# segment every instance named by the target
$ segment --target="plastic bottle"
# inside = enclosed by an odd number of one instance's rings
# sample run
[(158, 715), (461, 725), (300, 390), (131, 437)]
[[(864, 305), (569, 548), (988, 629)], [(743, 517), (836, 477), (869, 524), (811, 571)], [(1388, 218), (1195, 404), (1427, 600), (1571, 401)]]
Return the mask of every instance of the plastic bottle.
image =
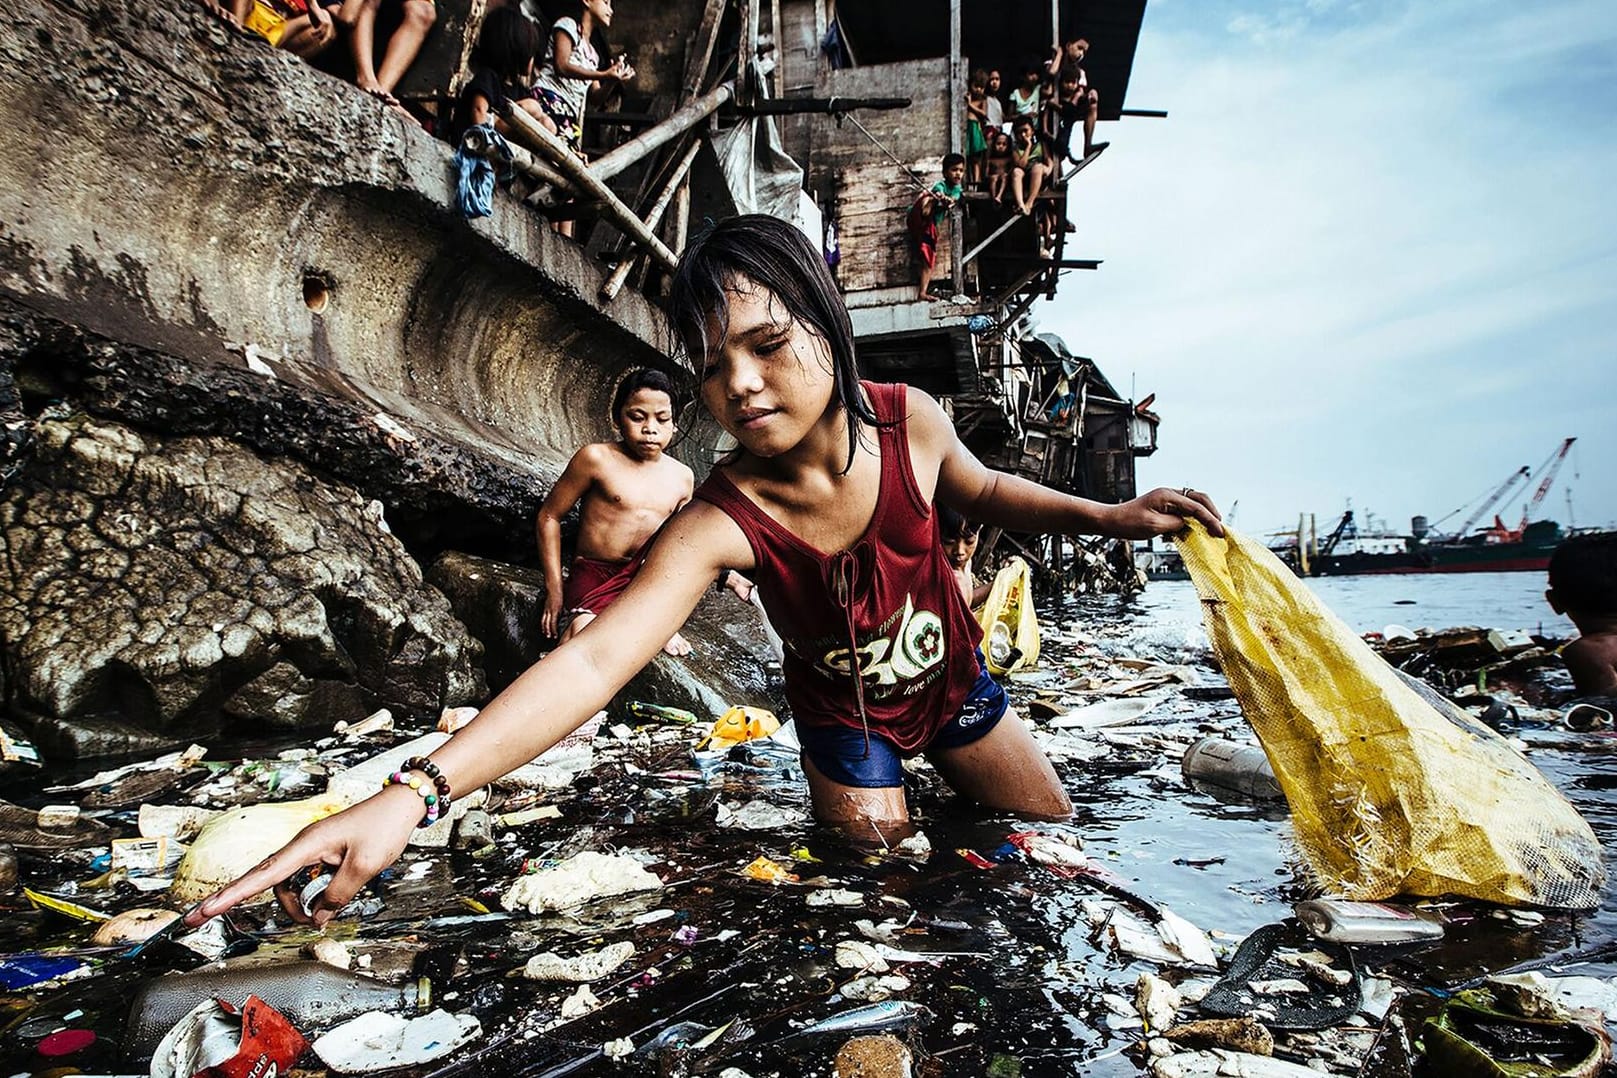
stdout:
[(1186, 751), (1182, 761), (1182, 770), (1186, 780), (1195, 780), (1260, 799), (1282, 799), (1283, 795), (1266, 754), (1258, 746), (1244, 745), (1208, 735), (1192, 744)]
[(1386, 904), (1332, 899), (1319, 899), (1296, 903), (1294, 913), (1309, 932), (1320, 939), (1341, 943), (1386, 944), (1438, 939), (1445, 935), (1442, 922), (1420, 916), (1406, 909)]
[(142, 985), (131, 1006), (126, 1044), (131, 1059), (149, 1057), (168, 1030), (202, 1001), (216, 996), (240, 1007), (250, 994), (261, 998), (303, 1032), (326, 1027), (371, 1010), (399, 1013), (413, 1012), (431, 1005), (430, 983), (424, 978), (397, 986), (339, 969), (319, 961), (299, 960), (272, 964), (216, 966), (157, 978)]

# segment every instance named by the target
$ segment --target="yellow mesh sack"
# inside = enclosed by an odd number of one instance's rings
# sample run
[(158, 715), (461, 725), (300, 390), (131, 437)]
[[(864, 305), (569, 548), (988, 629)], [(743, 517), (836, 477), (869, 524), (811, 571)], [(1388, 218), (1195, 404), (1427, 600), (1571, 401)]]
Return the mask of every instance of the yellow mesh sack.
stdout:
[(1450, 894), (1506, 904), (1578, 909), (1596, 907), (1605, 876), (1599, 844), (1587, 823), (1556, 789), (1498, 734), (1418, 681), (1394, 669), (1334, 615), (1264, 545), (1234, 532), (1219, 540), (1194, 523), (1178, 545), (1200, 599), (1213, 649), (1247, 718), (1257, 733), (1291, 809), (1296, 840), (1322, 885), (1330, 892), (1361, 900)]
[(976, 615), (983, 631), (982, 645), (990, 674), (1003, 675), (1034, 667), (1039, 657), (1040, 641), (1038, 622), (1033, 600), (1030, 569), (1021, 557), (1013, 557), (997, 573), (990, 592)]

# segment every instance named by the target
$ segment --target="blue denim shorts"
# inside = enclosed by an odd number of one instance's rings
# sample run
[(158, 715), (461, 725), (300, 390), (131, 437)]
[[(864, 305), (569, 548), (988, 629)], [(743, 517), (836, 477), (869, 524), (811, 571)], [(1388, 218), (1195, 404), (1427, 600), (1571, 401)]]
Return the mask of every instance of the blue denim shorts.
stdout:
[[(903, 786), (902, 756), (895, 745), (877, 732), (871, 731), (867, 756), (864, 730), (855, 727), (839, 726), (799, 726), (798, 733), (803, 752), (821, 774), (840, 784), (862, 788), (886, 788)], [(983, 654), (979, 648), (976, 654), (979, 673), (970, 693), (955, 716), (939, 730), (923, 751), (958, 748), (976, 741), (992, 730), (1007, 712), (1008, 702), (1004, 689), (987, 673)]]

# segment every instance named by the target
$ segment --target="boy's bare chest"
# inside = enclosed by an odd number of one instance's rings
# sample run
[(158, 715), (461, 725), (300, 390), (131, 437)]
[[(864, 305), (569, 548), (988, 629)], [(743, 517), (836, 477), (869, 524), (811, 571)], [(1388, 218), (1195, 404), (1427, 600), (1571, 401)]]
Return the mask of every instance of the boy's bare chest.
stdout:
[(599, 503), (626, 511), (655, 510), (668, 514), (678, 507), (684, 496), (684, 485), (679, 474), (673, 469), (631, 467), (612, 469), (597, 477), (589, 496)]

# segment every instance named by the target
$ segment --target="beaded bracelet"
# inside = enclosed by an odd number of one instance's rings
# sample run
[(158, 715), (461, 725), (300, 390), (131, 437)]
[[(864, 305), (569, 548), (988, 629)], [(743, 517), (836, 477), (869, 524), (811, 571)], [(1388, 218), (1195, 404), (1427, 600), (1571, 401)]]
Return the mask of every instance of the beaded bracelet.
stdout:
[(409, 771), (419, 771), (427, 775), (436, 788), (442, 810), (447, 810), (450, 799), (451, 788), (448, 780), (430, 759), (423, 757), (413, 757), (405, 761), (402, 770)]
[[(420, 758), (414, 758), (406, 762), (404, 768), (388, 776), (382, 783), (383, 788), (392, 785), (407, 786), (422, 797), (426, 812), (417, 827), (430, 827), (447, 812), (450, 805), (449, 784), (434, 765)], [(427, 773), (429, 781), (424, 782), (420, 776), (411, 774), (414, 770)]]

